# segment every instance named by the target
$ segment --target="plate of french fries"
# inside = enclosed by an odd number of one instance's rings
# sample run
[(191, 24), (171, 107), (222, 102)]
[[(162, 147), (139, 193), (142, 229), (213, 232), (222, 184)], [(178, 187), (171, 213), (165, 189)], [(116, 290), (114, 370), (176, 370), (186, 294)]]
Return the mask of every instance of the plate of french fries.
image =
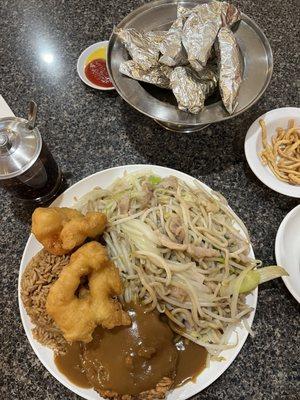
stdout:
[(251, 126), (248, 131), (245, 140), (245, 150), (246, 158), (250, 167), (259, 180), (273, 190), (279, 193), (296, 198), (300, 198), (300, 108), (292, 107), (286, 107), (272, 110), (259, 117)]

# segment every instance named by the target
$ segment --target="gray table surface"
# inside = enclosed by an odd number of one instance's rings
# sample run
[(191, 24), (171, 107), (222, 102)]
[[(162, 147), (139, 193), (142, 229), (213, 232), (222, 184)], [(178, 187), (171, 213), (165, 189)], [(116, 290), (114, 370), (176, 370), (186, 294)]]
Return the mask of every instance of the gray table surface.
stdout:
[[(243, 148), (245, 134), (252, 122), (265, 111), (278, 107), (299, 105), (299, 18), (299, 0), (245, 1), (234, 2), (263, 29), (269, 39), (274, 52), (274, 73), (270, 86), (261, 100), (246, 113), (230, 121), (211, 126), (204, 131), (188, 135), (179, 135), (166, 132), (154, 122), (133, 110), (115, 93), (103, 93), (89, 88), (80, 81), (76, 72), (76, 61), (82, 50), (92, 43), (108, 38), (113, 27), (130, 11), (143, 2), (138, 0), (84, 0), (0, 0), (0, 91), (16, 115), (25, 116), (28, 99), (34, 99), (39, 105), (39, 126), (45, 140), (65, 173), (69, 186), (90, 174), (108, 167), (136, 163), (150, 163), (174, 168), (195, 176), (223, 194), (250, 230), (256, 256), (268, 264), (274, 264), (274, 240), (279, 225), (285, 215), (299, 203), (295, 200), (278, 194), (270, 190), (257, 180), (246, 163)], [(254, 322), (255, 338), (249, 338), (231, 367), (213, 384), (193, 399), (256, 399), (300, 399), (299, 374), (300, 345), (299, 336), (299, 307), (280, 279), (260, 287), (259, 300)], [(30, 229), (30, 208), (13, 201), (0, 190), (0, 317), (0, 399), (45, 399), (80, 399), (50, 375), (34, 354), (25, 335), (19, 315), (17, 295), (18, 270), (21, 257)], [(47, 65), (42, 57), (46, 52), (54, 55), (53, 63)]]

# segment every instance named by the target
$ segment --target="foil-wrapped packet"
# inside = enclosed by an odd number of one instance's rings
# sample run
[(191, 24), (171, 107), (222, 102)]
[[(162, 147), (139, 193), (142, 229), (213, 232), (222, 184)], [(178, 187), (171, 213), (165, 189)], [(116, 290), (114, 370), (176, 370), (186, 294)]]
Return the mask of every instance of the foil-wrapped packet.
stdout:
[(139, 64), (139, 67), (145, 71), (147, 71), (158, 63), (159, 51), (154, 41), (150, 40), (145, 33), (139, 32), (133, 28), (125, 29), (121, 29), (115, 28), (114, 32), (117, 34), (124, 44), (130, 55), (135, 62)]
[(224, 2), (225, 5), (223, 7), (221, 18), (224, 25), (231, 27), (232, 25), (241, 20), (241, 13), (234, 5), (230, 4)]
[(181, 40), (182, 36), (183, 22), (183, 18), (177, 18), (172, 25), (170, 29), (166, 33), (166, 35), (160, 46), (160, 51), (162, 55), (159, 60), (159, 62), (165, 65), (172, 67), (177, 65), (186, 63), (187, 59), (186, 53)]
[(166, 37), (168, 32), (166, 31), (147, 31), (149, 32), (145, 32), (145, 36), (153, 45), (157, 49), (160, 53), (160, 51), (162, 44)]
[(170, 81), (169, 77), (171, 73), (171, 68), (163, 65), (158, 64), (158, 63), (147, 71), (143, 70), (137, 62), (133, 60), (129, 60), (121, 63), (119, 70), (121, 73), (133, 79), (150, 83), (162, 88), (170, 89)]
[(219, 70), (219, 88), (223, 103), (227, 111), (232, 114), (237, 106), (237, 97), (241, 82), (242, 82), (242, 74), (241, 63), (238, 44), (232, 31), (227, 27), (222, 27), (219, 31), (215, 47), (218, 58)]
[(212, 2), (199, 5), (189, 11), (180, 11), (181, 15), (187, 16), (187, 19), (184, 25), (182, 41), (187, 53), (189, 62), (195, 70), (200, 71), (206, 64), (210, 56), (211, 49), (217, 36), (218, 32), (222, 25), (223, 21), (226, 21), (226, 24), (231, 25), (240, 19), (240, 13), (234, 6), (224, 2), (212, 1)]
[(179, 4), (178, 3), (177, 12), (177, 18), (184, 18), (189, 16), (192, 10), (193, 9), (187, 8), (185, 7)]
[(178, 66), (173, 69), (170, 76), (170, 85), (178, 103), (178, 107), (180, 110), (187, 111), (193, 114), (198, 114), (203, 109), (205, 100), (215, 89), (217, 85), (217, 77), (213, 70), (204, 67), (201, 72), (197, 72), (190, 67)]
[(226, 2), (216, 1), (213, 0), (209, 3), (200, 4), (192, 8), (187, 8), (178, 4), (177, 11), (177, 17), (187, 18), (189, 16), (193, 13), (203, 13), (203, 8), (209, 8), (206, 6), (210, 5), (209, 9), (216, 13), (220, 15), (223, 24), (225, 20), (225, 25), (232, 26), (233, 24), (241, 19), (241, 14), (239, 10), (233, 5)]

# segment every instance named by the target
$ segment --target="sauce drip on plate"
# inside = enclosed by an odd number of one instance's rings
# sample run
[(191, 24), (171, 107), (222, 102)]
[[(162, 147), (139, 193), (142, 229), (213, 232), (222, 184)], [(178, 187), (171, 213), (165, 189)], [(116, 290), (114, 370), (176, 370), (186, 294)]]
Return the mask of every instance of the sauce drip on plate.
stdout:
[(95, 330), (92, 342), (85, 344), (74, 344), (69, 347), (66, 356), (55, 356), (55, 362), (59, 370), (73, 383), (82, 387), (93, 387), (97, 390), (108, 390), (122, 394), (136, 394), (154, 388), (162, 378), (167, 377), (174, 379), (174, 386), (179, 386), (190, 380), (194, 380), (205, 366), (207, 353), (205, 349), (193, 343), (186, 341), (182, 341), (174, 345), (174, 334), (157, 312), (146, 313), (143, 307), (135, 305), (129, 305), (128, 310), (133, 324), (129, 327), (123, 326), (108, 330), (99, 327)]
[(85, 74), (89, 81), (93, 83), (98, 86), (108, 88), (113, 87), (113, 86), (110, 80), (106, 65), (106, 60), (104, 59), (98, 58), (89, 62), (85, 67)]
[(182, 385), (189, 381), (196, 381), (197, 377), (200, 373), (206, 366), (207, 352), (205, 348), (185, 339), (176, 344), (178, 351), (178, 359), (175, 379), (174, 382), (174, 386), (177, 387)]
[(82, 368), (81, 355), (82, 346), (79, 342), (75, 342), (68, 347), (66, 354), (62, 355), (56, 355), (54, 359), (56, 365), (60, 372), (61, 372), (74, 384), (83, 388), (90, 388), (92, 387), (87, 378)]

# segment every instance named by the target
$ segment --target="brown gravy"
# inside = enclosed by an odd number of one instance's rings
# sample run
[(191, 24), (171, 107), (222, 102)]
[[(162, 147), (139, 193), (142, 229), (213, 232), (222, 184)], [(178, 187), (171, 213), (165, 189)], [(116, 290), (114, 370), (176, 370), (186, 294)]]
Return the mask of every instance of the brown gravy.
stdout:
[(190, 380), (194, 382), (197, 378), (201, 371), (205, 368), (206, 364), (207, 356), (207, 351), (205, 348), (187, 340), (182, 340), (177, 344), (178, 354), (178, 360), (175, 379), (174, 382), (174, 386), (177, 387), (182, 385)]
[(173, 333), (167, 324), (162, 321), (157, 313), (145, 313), (144, 307), (137, 306), (128, 310), (133, 324), (129, 327), (119, 327), (112, 330), (97, 329), (94, 334), (93, 341), (84, 346), (82, 357), (84, 370), (93, 387), (97, 389), (114, 391), (120, 394), (129, 394), (134, 395), (153, 388), (164, 377), (173, 377), (175, 374), (178, 355), (176, 347), (173, 343)]
[(173, 342), (173, 333), (169, 327), (159, 316), (157, 312), (146, 313), (143, 307), (131, 305), (128, 309), (132, 322), (131, 327), (120, 327), (110, 330), (106, 330), (99, 327), (95, 330), (92, 342), (85, 344), (76, 343), (70, 346), (65, 356), (55, 356), (55, 362), (57, 367), (71, 382), (81, 387), (93, 387), (100, 390), (110, 390), (122, 394), (136, 394), (154, 388), (163, 377), (169, 377), (174, 379), (174, 386), (179, 386), (190, 380), (195, 380), (197, 376), (205, 367), (207, 353), (205, 349), (193, 343), (183, 341), (175, 346)]
[(75, 342), (68, 347), (66, 354), (62, 355), (56, 355), (54, 359), (56, 365), (60, 372), (62, 372), (68, 379), (70, 381), (76, 385), (83, 388), (90, 388), (92, 387), (87, 378), (82, 368), (81, 355), (82, 347), (79, 342)]

